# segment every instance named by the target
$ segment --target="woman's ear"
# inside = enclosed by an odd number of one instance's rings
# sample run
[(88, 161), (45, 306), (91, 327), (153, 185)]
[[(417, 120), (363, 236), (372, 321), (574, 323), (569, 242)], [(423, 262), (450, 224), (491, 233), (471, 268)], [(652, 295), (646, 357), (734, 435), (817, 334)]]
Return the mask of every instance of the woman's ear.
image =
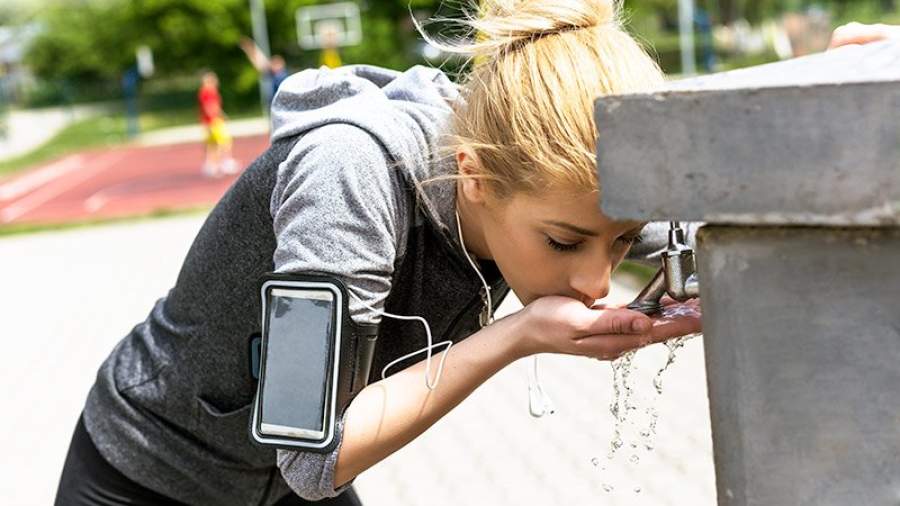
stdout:
[(486, 180), (482, 178), (483, 171), (474, 150), (467, 146), (461, 146), (457, 148), (455, 156), (459, 174), (464, 177), (460, 179), (460, 187), (465, 198), (470, 202), (474, 204), (485, 204), (488, 198)]

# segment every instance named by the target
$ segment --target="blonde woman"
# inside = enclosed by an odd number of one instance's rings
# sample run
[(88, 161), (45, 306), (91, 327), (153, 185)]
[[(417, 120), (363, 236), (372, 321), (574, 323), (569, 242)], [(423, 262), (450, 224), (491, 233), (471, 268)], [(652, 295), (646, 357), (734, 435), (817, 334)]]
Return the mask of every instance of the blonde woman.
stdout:
[[(100, 369), (74, 434), (58, 492), (57, 505), (138, 504), (292, 505), (322, 500), (321, 504), (360, 504), (351, 486), (354, 478), (420, 435), (494, 374), (517, 359), (540, 353), (560, 353), (608, 360), (646, 344), (700, 330), (698, 318), (685, 317), (662, 325), (642, 313), (594, 305), (608, 293), (611, 273), (624, 257), (644, 258), (664, 245), (654, 226), (613, 220), (599, 212), (591, 103), (599, 95), (650, 89), (663, 81), (657, 65), (621, 27), (613, 3), (603, 0), (487, 1), (472, 27), (482, 35), (474, 45), (458, 49), (479, 58), (461, 88), (439, 71), (418, 66), (402, 73), (367, 66), (303, 71), (286, 79), (273, 106), (273, 146), (244, 172), (211, 213), (190, 250), (174, 287), (114, 349)], [(352, 294), (349, 307), (353, 321), (379, 325), (370, 384), (360, 391), (337, 422), (338, 447), (328, 454), (254, 446), (247, 434), (255, 384), (248, 367), (247, 337), (260, 328), (259, 278), (267, 273), (327, 273), (342, 280)], [(383, 313), (424, 316), (436, 341), (452, 340), (437, 387), (423, 377), (429, 365), (419, 354), (397, 364), (381, 379), (384, 365), (424, 346), (426, 334), (419, 323), (381, 317)], [(492, 323), (491, 312), (511, 289), (526, 308)]]

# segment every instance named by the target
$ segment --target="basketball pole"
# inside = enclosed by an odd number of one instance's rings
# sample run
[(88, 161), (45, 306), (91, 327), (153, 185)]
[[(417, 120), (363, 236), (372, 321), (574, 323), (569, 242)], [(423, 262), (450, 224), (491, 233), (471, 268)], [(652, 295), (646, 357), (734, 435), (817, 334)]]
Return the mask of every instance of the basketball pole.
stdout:
[[(267, 31), (267, 23), (265, 13), (264, 0), (249, 0), (251, 15), (252, 33), (254, 41), (261, 52), (269, 59), (270, 55), (269, 39)], [(259, 86), (261, 105), (262, 110), (265, 117), (269, 117), (269, 95), (271, 92), (271, 83), (268, 71), (259, 73)]]

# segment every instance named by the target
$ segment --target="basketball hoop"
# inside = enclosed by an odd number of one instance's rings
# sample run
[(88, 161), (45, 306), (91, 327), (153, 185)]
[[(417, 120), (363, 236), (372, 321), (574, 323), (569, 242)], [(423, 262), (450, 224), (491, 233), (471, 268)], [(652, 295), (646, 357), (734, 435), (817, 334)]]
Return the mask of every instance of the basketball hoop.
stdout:
[(338, 3), (301, 7), (296, 12), (296, 19), (299, 45), (304, 49), (321, 49), (342, 47), (356, 45), (362, 41), (362, 34), (359, 7), (353, 2), (340, 2)]

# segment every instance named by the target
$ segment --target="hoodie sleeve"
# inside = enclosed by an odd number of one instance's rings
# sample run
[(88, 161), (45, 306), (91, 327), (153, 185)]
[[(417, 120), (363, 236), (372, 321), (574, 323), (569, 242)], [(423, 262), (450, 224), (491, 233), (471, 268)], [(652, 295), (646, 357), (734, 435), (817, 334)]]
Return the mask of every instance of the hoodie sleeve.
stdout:
[[(349, 304), (351, 317), (359, 323), (378, 323), (381, 317), (358, 302), (360, 298), (373, 308), (382, 309), (389, 293), (398, 251), (403, 251), (409, 212), (400, 177), (379, 143), (364, 130), (347, 124), (328, 124), (305, 133), (279, 167), (270, 203), (276, 244), (273, 260), (276, 273), (294, 273), (314, 271), (331, 274), (342, 280), (350, 293)], [(336, 496), (349, 487), (352, 482), (334, 489), (334, 471), (343, 436), (343, 418), (336, 425), (337, 448), (330, 454), (285, 450), (277, 450), (277, 464), (288, 485), (302, 498), (313, 501)]]
[[(640, 234), (641, 240), (630, 249), (626, 258), (649, 266), (661, 267), (661, 253), (667, 249), (668, 241), (669, 222), (651, 222), (646, 225)], [(687, 244), (692, 248), (696, 248), (696, 231), (705, 223), (699, 222), (681, 222), (681, 226), (684, 230)]]

